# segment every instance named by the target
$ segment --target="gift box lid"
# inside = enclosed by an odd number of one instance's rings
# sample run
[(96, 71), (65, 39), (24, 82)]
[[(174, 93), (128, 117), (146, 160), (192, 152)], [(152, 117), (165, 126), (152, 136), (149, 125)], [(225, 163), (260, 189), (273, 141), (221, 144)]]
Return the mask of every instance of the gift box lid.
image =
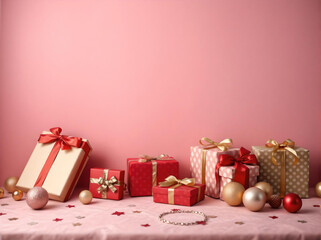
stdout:
[[(182, 185), (176, 188), (175, 189), (175, 195), (177, 195), (183, 197), (190, 197), (194, 195), (197, 195), (199, 190), (198, 189), (198, 187), (206, 186), (202, 184), (195, 184), (195, 186), (199, 186), (197, 187), (195, 187)], [(172, 187), (173, 186), (166, 187), (154, 186), (153, 189), (153, 194), (169, 195), (168, 194), (168, 188)]]
[[(235, 171), (235, 167), (233, 166), (223, 166), (219, 168), (219, 174), (221, 177), (225, 177), (233, 179), (234, 177)], [(259, 166), (257, 165), (248, 165), (244, 164), (245, 166), (249, 168), (249, 175), (250, 177), (254, 177), (259, 175)]]

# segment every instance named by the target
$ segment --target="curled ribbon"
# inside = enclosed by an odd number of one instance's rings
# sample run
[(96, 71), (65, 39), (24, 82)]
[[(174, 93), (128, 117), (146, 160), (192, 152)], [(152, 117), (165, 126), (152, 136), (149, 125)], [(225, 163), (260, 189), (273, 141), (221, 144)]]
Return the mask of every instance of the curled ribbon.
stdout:
[(275, 156), (278, 150), (288, 151), (289, 152), (295, 157), (295, 162), (294, 160), (293, 165), (296, 165), (298, 162), (298, 156), (296, 152), (293, 148), (294, 146), (295, 148), (295, 142), (289, 139), (285, 140), (283, 143), (279, 144), (278, 143), (278, 142), (272, 139), (271, 139), (266, 142), (265, 146), (269, 148), (273, 148), (272, 155), (272, 159), (273, 164), (277, 166), (278, 164), (276, 158), (275, 160)]
[(202, 184), (205, 184), (205, 180), (206, 164), (206, 160), (207, 150), (211, 149), (216, 148), (220, 149), (221, 151), (225, 151), (229, 148), (232, 147), (233, 143), (232, 139), (224, 139), (224, 140), (220, 142), (216, 142), (206, 137), (204, 137), (199, 140), (199, 141), (203, 149), (202, 152)]
[[(159, 185), (161, 187), (166, 187), (171, 186), (173, 187), (168, 188), (168, 203), (170, 204), (174, 204), (174, 189), (182, 185), (190, 186), (191, 187), (198, 188), (198, 201), (200, 201), (200, 190), (201, 192), (200, 186), (195, 186), (195, 178), (185, 178), (181, 180), (172, 175), (171, 175), (167, 177), (164, 182), (160, 182)], [(173, 184), (174, 186), (172, 186)]]
[(116, 187), (114, 185), (119, 183), (116, 177), (114, 176), (112, 176), (108, 181), (108, 169), (104, 169), (104, 176), (99, 178), (100, 179), (94, 178), (90, 178), (90, 183), (94, 183), (100, 185), (98, 189), (97, 187), (97, 192), (100, 193), (102, 193), (102, 198), (107, 198), (107, 192), (109, 188), (114, 194), (117, 190)]
[(272, 155), (271, 160), (274, 165), (278, 166), (277, 159), (276, 161), (275, 155), (277, 154), (278, 150), (282, 151), (281, 163), (280, 186), (280, 196), (281, 198), (285, 196), (286, 188), (286, 151), (287, 151), (292, 154), (295, 158), (293, 165), (297, 164), (299, 159), (297, 154), (295, 150), (293, 149), (295, 146), (295, 142), (289, 139), (285, 140), (284, 142), (280, 144), (276, 141), (272, 139), (271, 139), (266, 142), (265, 146), (269, 148), (272, 148)]
[(240, 149), (240, 157), (236, 158), (236, 159), (231, 156), (227, 154), (223, 154), (219, 156), (219, 161), (216, 166), (215, 173), (217, 183), (219, 180), (219, 168), (222, 166), (230, 166), (234, 165), (235, 171), (234, 178), (233, 180), (242, 184), (245, 188), (249, 188), (249, 168), (244, 164), (257, 165), (258, 165), (257, 157), (248, 150), (242, 147)]
[(39, 143), (51, 143), (55, 142), (55, 143), (42, 169), (34, 185), (35, 187), (38, 186), (42, 186), (53, 163), (60, 149), (63, 150), (69, 150), (72, 148), (70, 147), (75, 147), (80, 148), (82, 144), (82, 138), (76, 137), (70, 137), (65, 135), (61, 135), (59, 134), (63, 131), (60, 127), (56, 127), (50, 129), (51, 134), (41, 134), (38, 140)]

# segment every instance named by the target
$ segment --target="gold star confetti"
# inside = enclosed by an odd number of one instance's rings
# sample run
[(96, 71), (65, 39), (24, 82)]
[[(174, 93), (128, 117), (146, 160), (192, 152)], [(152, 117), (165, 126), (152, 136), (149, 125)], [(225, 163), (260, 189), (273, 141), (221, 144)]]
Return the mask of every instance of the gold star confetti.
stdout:
[(85, 218), (85, 216), (77, 216), (74, 218), (81, 219)]
[(10, 204), (5, 203), (3, 204), (0, 205), (2, 206), (8, 206)]
[(29, 222), (28, 225), (35, 225), (39, 223), (36, 222)]
[(303, 223), (307, 223), (307, 221), (303, 220), (298, 220), (298, 222)]
[(16, 217), (12, 218), (8, 218), (9, 221), (13, 221), (18, 220), (18, 218), (14, 218)]
[(242, 225), (245, 223), (243, 222), (235, 222), (235, 224)]
[(79, 226), (83, 225), (82, 224), (78, 222), (77, 223), (73, 223), (73, 225), (74, 227)]
[(217, 216), (213, 215), (209, 215), (206, 217), (211, 218), (217, 218)]
[(141, 213), (143, 211), (139, 211), (135, 210), (137, 211), (133, 211), (133, 213)]

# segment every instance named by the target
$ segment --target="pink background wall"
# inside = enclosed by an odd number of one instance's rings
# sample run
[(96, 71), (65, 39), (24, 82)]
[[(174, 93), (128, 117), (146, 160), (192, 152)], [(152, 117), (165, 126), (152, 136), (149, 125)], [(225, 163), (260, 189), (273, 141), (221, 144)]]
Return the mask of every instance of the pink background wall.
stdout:
[(270, 138), (282, 141), (287, 138), (295, 140), (297, 144), (311, 150), (311, 185), (321, 180), (321, 107), (321, 2), (312, 0), (266, 1), (245, 0), (241, 1), (181, 0), (94, 0), (46, 0), (2, 0), (2, 33), (0, 107), (0, 143), (0, 184), (8, 176), (20, 174), (33, 149), (40, 132), (54, 126), (61, 126), (64, 133), (88, 138), (94, 148), (93, 154), (80, 183), (87, 183), (89, 167), (126, 168), (126, 158), (144, 153), (151, 154), (168, 153), (176, 157), (181, 163), (181, 176), (189, 175), (189, 146), (198, 144), (199, 137), (208, 136), (218, 141), (228, 137), (233, 138), (236, 146), (262, 145)]

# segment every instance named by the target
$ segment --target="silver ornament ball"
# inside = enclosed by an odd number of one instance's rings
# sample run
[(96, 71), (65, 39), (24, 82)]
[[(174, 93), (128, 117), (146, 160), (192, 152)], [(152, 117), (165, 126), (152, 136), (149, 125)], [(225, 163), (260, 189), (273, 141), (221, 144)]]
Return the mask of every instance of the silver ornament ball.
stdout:
[(260, 211), (264, 206), (266, 202), (266, 193), (262, 190), (256, 187), (251, 187), (244, 191), (243, 198), (242, 198), (244, 206), (251, 211)]

